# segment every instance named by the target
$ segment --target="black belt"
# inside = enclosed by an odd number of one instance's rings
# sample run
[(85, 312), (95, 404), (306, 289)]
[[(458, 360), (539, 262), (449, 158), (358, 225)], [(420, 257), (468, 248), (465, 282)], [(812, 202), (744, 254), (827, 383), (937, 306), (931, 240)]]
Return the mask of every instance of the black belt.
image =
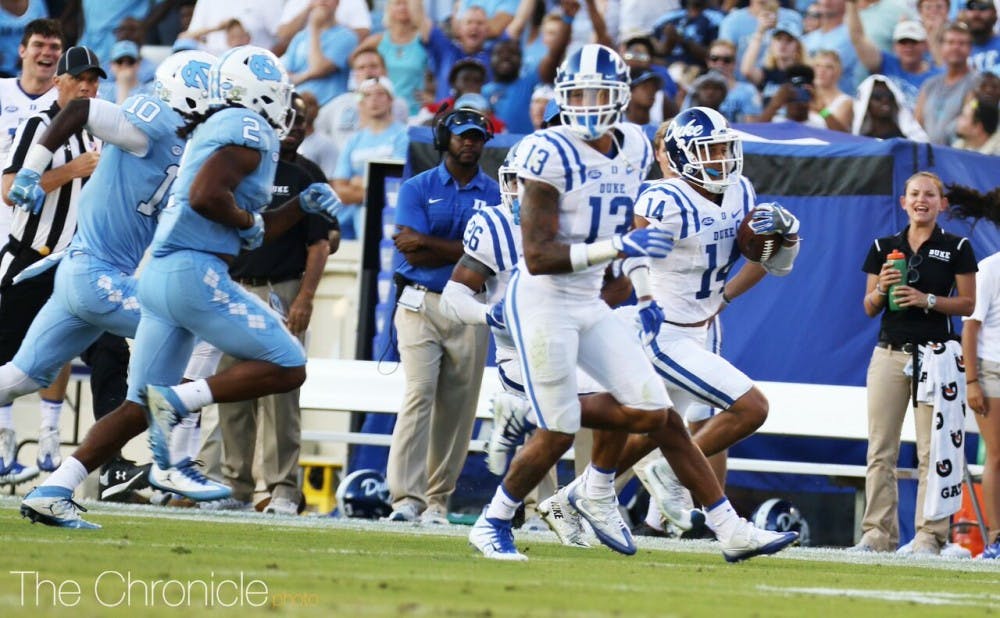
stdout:
[(914, 344), (910, 343), (894, 344), (887, 341), (879, 341), (875, 346), (891, 351), (900, 351), (908, 354), (912, 354), (914, 349)]
[(711, 322), (714, 316), (712, 316), (701, 321), (693, 323), (678, 323), (667, 320), (664, 320), (665, 323), (681, 327), (702, 327), (706, 325)]
[(398, 299), (398, 295), (402, 293), (402, 289), (408, 286), (420, 291), (440, 294), (440, 292), (431, 289), (424, 285), (415, 282), (397, 273), (393, 274), (393, 280), (397, 287), (397, 301)]
[(295, 277), (288, 277), (276, 279), (272, 279), (267, 277), (237, 277), (233, 279), (242, 285), (257, 287), (262, 287), (285, 282), (297, 278)]

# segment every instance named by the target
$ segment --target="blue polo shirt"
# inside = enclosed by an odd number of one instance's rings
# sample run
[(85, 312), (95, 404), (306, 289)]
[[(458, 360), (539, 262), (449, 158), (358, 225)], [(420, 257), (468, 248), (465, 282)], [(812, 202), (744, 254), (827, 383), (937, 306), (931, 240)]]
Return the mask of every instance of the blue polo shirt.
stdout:
[[(418, 232), (449, 240), (461, 240), (468, 222), (477, 209), (500, 203), (498, 183), (481, 171), (464, 187), (460, 188), (443, 163), (438, 166), (423, 172), (405, 181), (400, 188), (396, 207), (395, 220), (396, 225), (409, 227)], [(400, 252), (394, 251), (393, 271), (416, 283), (425, 286), (431, 291), (440, 293), (451, 276), (454, 264), (447, 264), (436, 268), (414, 266), (408, 263)]]

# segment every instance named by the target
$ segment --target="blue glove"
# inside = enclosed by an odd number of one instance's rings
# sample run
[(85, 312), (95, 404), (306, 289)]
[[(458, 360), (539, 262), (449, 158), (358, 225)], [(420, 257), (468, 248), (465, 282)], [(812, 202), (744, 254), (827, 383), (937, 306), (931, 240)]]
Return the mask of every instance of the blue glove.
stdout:
[(655, 300), (648, 300), (637, 303), (639, 310), (637, 316), (642, 332), (642, 341), (644, 345), (647, 345), (655, 339), (665, 319), (665, 315), (663, 310)]
[(759, 235), (773, 233), (784, 235), (796, 234), (800, 226), (799, 220), (786, 209), (776, 203), (764, 203), (757, 206), (750, 224), (750, 227), (755, 234)]
[(344, 206), (329, 184), (320, 182), (309, 185), (299, 196), (300, 208), (307, 213), (320, 215), (331, 223), (336, 219), (337, 215)]
[(21, 168), (16, 174), (7, 197), (17, 206), (33, 214), (37, 214), (41, 211), (45, 198), (45, 193), (40, 186), (40, 174), (30, 169)]
[(486, 316), (486, 322), (491, 327), (500, 330), (506, 330), (506, 324), (504, 314), (504, 301), (502, 298), (488, 310)]
[(254, 213), (253, 218), (254, 224), (249, 228), (239, 230), (239, 235), (242, 241), (242, 248), (246, 250), (253, 250), (259, 248), (263, 243), (265, 232), (264, 222), (262, 216), (258, 213)]
[(626, 234), (614, 237), (612, 241), (615, 248), (627, 257), (634, 257), (647, 256), (655, 258), (662, 258), (667, 256), (673, 248), (674, 241), (672, 232), (653, 228), (642, 228), (630, 231)]

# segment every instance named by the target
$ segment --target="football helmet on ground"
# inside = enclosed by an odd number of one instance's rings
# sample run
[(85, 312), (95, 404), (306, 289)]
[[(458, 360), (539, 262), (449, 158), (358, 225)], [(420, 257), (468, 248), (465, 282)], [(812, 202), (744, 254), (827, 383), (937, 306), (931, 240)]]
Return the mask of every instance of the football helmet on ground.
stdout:
[(810, 545), (809, 525), (797, 507), (785, 500), (772, 498), (762, 503), (754, 512), (751, 517), (752, 523), (758, 528), (776, 532), (799, 532), (798, 546), (806, 546)]
[(336, 492), (337, 505), (345, 516), (357, 518), (376, 519), (388, 516), (392, 511), (390, 496), (385, 477), (374, 469), (361, 469), (348, 474), (341, 482)]

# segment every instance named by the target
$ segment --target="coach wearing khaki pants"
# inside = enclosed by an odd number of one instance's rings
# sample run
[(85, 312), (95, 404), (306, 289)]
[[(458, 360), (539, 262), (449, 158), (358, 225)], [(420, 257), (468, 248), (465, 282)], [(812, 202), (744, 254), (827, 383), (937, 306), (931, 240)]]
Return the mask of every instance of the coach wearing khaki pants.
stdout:
[[(862, 268), (868, 274), (863, 308), (869, 317), (881, 316), (880, 338), (873, 351), (867, 377), (869, 446), (867, 455), (866, 506), (862, 527), (863, 536), (854, 549), (860, 551), (895, 551), (899, 542), (898, 501), (896, 470), (903, 422), (913, 390), (912, 380), (904, 372), (904, 366), (915, 357), (915, 345), (958, 338), (952, 330), (950, 315), (970, 315), (974, 307), (976, 259), (968, 239), (945, 233), (936, 223), (937, 216), (948, 204), (941, 181), (935, 174), (920, 172), (908, 179), (900, 202), (909, 219), (909, 225), (896, 235), (875, 239)], [(929, 404), (915, 405), (915, 420), (919, 476), (915, 518), (916, 534), (910, 549), (917, 554), (938, 554), (947, 540), (949, 519), (927, 520), (924, 516), (926, 478), (929, 466), (933, 411)], [(886, 258), (894, 250), (902, 252), (908, 264), (906, 281)], [(890, 286), (897, 285), (892, 292), (901, 309), (894, 311), (888, 308)]]

